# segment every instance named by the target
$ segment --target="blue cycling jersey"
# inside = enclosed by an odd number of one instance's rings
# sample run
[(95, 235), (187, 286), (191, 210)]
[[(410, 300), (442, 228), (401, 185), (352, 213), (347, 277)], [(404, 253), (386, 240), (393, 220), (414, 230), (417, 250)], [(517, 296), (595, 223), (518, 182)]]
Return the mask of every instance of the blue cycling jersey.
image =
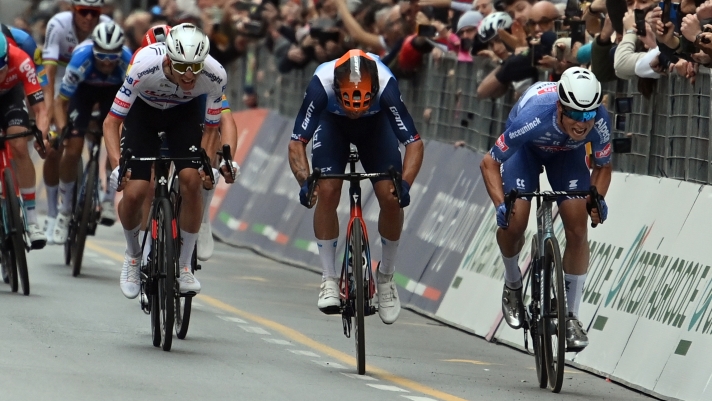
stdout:
[[(297, 116), (291, 140), (297, 140), (308, 143), (316, 132), (322, 112), (326, 112), (347, 118), (334, 93), (333, 86), (335, 60), (321, 64), (317, 69), (307, 88), (302, 106)], [(377, 62), (379, 83), (379, 93), (368, 111), (362, 117), (373, 116), (383, 111), (387, 118), (392, 130), (402, 144), (407, 145), (420, 139), (411, 116), (402, 100), (396, 79), (388, 68), (375, 54), (367, 53)]]
[(594, 165), (603, 166), (610, 162), (611, 154), (610, 129), (611, 125), (608, 113), (604, 106), (599, 106), (593, 127), (584, 140), (580, 141), (574, 141), (563, 131), (557, 120), (557, 103), (559, 99), (557, 92), (557, 82), (538, 82), (531, 86), (521, 97), (512, 109), (507, 120), (505, 132), (500, 136), (490, 151), (491, 156), (498, 162), (503, 163), (521, 148), (526, 146), (537, 156), (543, 160), (547, 160), (551, 155), (559, 152), (577, 149), (587, 143), (591, 143)]
[(31, 35), (21, 29), (9, 26), (4, 24), (0, 24), (0, 31), (12, 42), (29, 56), (32, 58), (35, 66), (35, 70), (41, 86), (46, 86), (48, 82), (42, 63), (42, 58), (41, 49), (39, 49)]
[(73, 52), (62, 81), (60, 92), (60, 96), (68, 99), (72, 97), (78, 88), (79, 84), (83, 83), (94, 86), (112, 86), (121, 85), (124, 81), (127, 69), (132, 56), (131, 52), (125, 45), (122, 51), (120, 61), (114, 69), (111, 74), (107, 75), (101, 73), (96, 66), (96, 61), (93, 55), (93, 44), (91, 40), (88, 40), (79, 45)]

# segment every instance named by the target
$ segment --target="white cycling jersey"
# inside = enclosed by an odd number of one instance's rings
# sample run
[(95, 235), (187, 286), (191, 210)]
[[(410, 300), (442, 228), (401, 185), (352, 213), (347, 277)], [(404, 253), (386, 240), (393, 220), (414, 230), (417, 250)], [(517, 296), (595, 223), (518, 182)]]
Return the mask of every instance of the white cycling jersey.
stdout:
[(220, 63), (210, 56), (206, 59), (204, 69), (197, 77), (194, 88), (189, 91), (184, 91), (166, 77), (163, 71), (163, 63), (167, 49), (164, 43), (157, 43), (141, 49), (136, 55), (122, 86), (116, 96), (110, 112), (115, 116), (122, 119), (127, 115), (131, 106), (138, 97), (154, 108), (161, 109), (166, 109), (189, 102), (195, 98), (205, 95), (206, 99), (205, 124), (209, 126), (215, 126), (219, 125), (221, 114), (223, 92), (227, 83), (227, 77), (226, 72)]
[[(43, 63), (55, 63), (64, 66), (70, 61), (74, 48), (80, 43), (77, 38), (73, 21), (73, 13), (70, 11), (65, 11), (57, 14), (49, 20), (46, 30), (45, 40), (45, 44), (42, 51)], [(99, 22), (108, 22), (112, 20), (108, 16), (102, 15)]]

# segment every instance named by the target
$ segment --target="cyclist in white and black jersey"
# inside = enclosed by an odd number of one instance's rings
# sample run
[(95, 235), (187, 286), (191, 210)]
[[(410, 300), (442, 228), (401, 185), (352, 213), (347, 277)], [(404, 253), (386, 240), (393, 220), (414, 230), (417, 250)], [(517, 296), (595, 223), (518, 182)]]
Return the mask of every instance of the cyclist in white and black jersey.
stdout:
[[(216, 60), (209, 56), (209, 42), (205, 34), (193, 24), (181, 24), (171, 30), (165, 43), (157, 43), (144, 48), (136, 54), (131, 68), (103, 125), (108, 158), (112, 166), (111, 184), (124, 192), (118, 207), (118, 213), (128, 243), (119, 286), (126, 297), (135, 298), (140, 290), (139, 263), (141, 259), (141, 247), (139, 241), (140, 224), (142, 220), (141, 205), (150, 186), (151, 166), (146, 163), (129, 163), (130, 172), (118, 183), (118, 172), (121, 149), (130, 148), (135, 157), (150, 157), (158, 155), (161, 143), (157, 134), (164, 130), (170, 154), (174, 157), (198, 156), (203, 135), (218, 135), (222, 106), (222, 96), (227, 80), (226, 72)], [(190, 263), (202, 218), (195, 210), (202, 210), (201, 187), (206, 183), (204, 173), (196, 170), (198, 165), (188, 162), (176, 162), (174, 166), (178, 169), (183, 204), (179, 218), (182, 243), (179, 261), (181, 272), (178, 282), (182, 293), (200, 291), (200, 284), (191, 273)], [(224, 165), (220, 169), (227, 182), (233, 182), (228, 167)], [(226, 143), (236, 150), (236, 141), (234, 137)], [(207, 96), (207, 101), (201, 99), (202, 94)], [(123, 121), (123, 132), (118, 133)]]
[[(71, 58), (74, 48), (90, 37), (92, 32), (99, 22), (108, 22), (112, 20), (108, 17), (101, 15), (101, 7), (105, 5), (105, 0), (72, 0), (73, 10), (58, 13), (50, 19), (47, 25), (45, 37), (45, 44), (42, 50), (42, 61), (49, 84), (44, 88), (49, 120), (53, 120), (54, 109), (53, 104), (55, 97), (59, 92), (66, 67)], [(46, 232), (48, 239), (48, 244), (53, 244), (53, 233), (57, 211), (59, 176), (59, 164), (60, 154), (49, 148), (43, 168), (43, 175), (47, 193), (48, 213)]]

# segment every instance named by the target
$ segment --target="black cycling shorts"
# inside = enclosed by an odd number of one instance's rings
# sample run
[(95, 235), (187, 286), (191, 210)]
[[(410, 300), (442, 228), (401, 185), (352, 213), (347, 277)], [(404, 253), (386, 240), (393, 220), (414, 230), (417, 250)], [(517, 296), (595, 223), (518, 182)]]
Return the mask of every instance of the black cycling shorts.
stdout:
[[(201, 143), (205, 113), (204, 104), (197, 98), (183, 104), (165, 110), (154, 108), (138, 97), (132, 105), (123, 123), (123, 129), (121, 137), (121, 150), (131, 149), (133, 157), (157, 157), (160, 151), (161, 143), (158, 132), (166, 132), (166, 140), (171, 157), (195, 157), (200, 155), (199, 151)], [(128, 167), (131, 171), (131, 179), (149, 181), (151, 176), (151, 163), (134, 161), (129, 163)], [(179, 171), (185, 168), (197, 169), (201, 166), (200, 162), (179, 161), (174, 163), (175, 167)]]
[(25, 101), (25, 93), (22, 85), (18, 84), (5, 93), (0, 96), (0, 127), (6, 132), (9, 127), (17, 126), (29, 128), (29, 116)]
[(69, 135), (71, 137), (83, 137), (88, 128), (92, 113), (96, 104), (98, 104), (100, 113), (98, 119), (100, 127), (109, 112), (115, 97), (121, 85), (101, 86), (97, 86), (81, 83), (69, 102), (69, 118), (74, 128)]

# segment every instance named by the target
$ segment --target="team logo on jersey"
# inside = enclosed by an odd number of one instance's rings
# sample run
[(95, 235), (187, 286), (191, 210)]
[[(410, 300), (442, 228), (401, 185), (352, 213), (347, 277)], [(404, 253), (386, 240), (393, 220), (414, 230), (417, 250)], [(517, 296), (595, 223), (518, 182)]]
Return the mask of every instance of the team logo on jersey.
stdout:
[(396, 122), (396, 123), (399, 128), (399, 130), (402, 130), (407, 132), (408, 130), (402, 120), (399, 113), (397, 108), (394, 106), (392, 106), (388, 108), (392, 113)]
[(33, 61), (35, 64), (36, 65), (42, 65), (42, 60), (43, 62), (42, 56), (42, 52), (40, 48), (36, 48), (33, 57)]
[(553, 93), (557, 91), (556, 86), (554, 85), (549, 85), (545, 87), (538, 90), (537, 93), (538, 95), (542, 95), (546, 93)]
[(597, 121), (596, 120), (595, 127), (596, 129), (599, 133), (601, 139), (599, 143), (603, 144), (610, 141), (610, 132), (608, 126), (605, 121), (604, 118), (602, 118)]
[(604, 158), (609, 156), (611, 153), (611, 144), (609, 143), (600, 151), (595, 152), (595, 157), (601, 159), (599, 158)]
[(509, 137), (509, 138), (513, 139), (526, 133), (530, 131), (540, 125), (541, 121), (537, 116), (534, 120), (526, 124), (522, 127), (517, 130), (510, 132)]
[(159, 67), (157, 65), (152, 67), (138, 73), (136, 77), (138, 79), (146, 75), (152, 74), (158, 71), (159, 69)]
[(223, 79), (214, 74), (213, 74), (206, 70), (204, 70), (203, 73), (204, 76), (208, 77), (208, 79), (212, 82), (217, 82), (218, 84), (222, 84)]
[(506, 145), (505, 140), (505, 136), (503, 133), (497, 140), (495, 144), (502, 152), (505, 152), (510, 148)]
[(115, 98), (113, 103), (122, 108), (129, 108), (130, 106), (130, 104), (118, 98)]
[(20, 65), (20, 69), (19, 67), (21, 73), (25, 73), (26, 76), (28, 81), (34, 85), (38, 84), (37, 83), (37, 79), (34, 68), (31, 61), (27, 59)]

